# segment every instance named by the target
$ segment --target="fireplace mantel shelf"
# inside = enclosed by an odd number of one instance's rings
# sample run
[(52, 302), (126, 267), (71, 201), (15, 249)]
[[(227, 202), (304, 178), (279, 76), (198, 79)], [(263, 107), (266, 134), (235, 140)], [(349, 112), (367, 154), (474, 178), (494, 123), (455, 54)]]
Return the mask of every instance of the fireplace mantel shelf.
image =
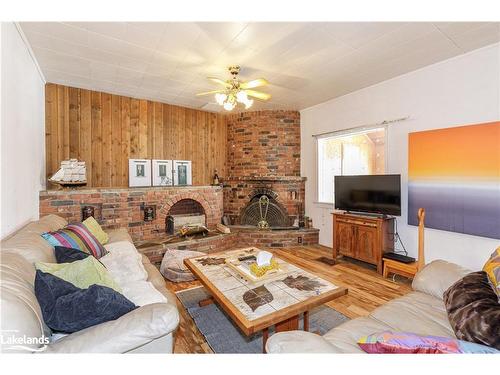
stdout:
[(221, 186), (207, 185), (192, 185), (188, 186), (170, 186), (148, 187), (132, 187), (110, 188), (99, 188), (85, 187), (68, 189), (50, 190), (44, 190), (40, 192), (40, 196), (48, 195), (52, 195), (59, 194), (63, 195), (74, 194), (90, 194), (95, 192), (104, 193), (136, 192), (158, 191), (171, 190), (189, 190), (212, 189), (221, 189)]
[(258, 181), (265, 182), (297, 182), (306, 181), (307, 177), (295, 176), (259, 176), (237, 177), (233, 177), (229, 176), (224, 180), (231, 181), (243, 181), (260, 182)]

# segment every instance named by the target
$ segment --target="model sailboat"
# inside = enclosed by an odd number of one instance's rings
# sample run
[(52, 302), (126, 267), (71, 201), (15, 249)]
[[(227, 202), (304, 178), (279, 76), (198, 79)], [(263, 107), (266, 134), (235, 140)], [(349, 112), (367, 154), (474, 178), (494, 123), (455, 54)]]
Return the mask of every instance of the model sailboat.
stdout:
[(69, 159), (61, 162), (60, 168), (53, 176), (49, 178), (49, 181), (58, 184), (62, 186), (77, 185), (86, 185), (86, 166), (84, 161), (79, 161), (76, 159)]

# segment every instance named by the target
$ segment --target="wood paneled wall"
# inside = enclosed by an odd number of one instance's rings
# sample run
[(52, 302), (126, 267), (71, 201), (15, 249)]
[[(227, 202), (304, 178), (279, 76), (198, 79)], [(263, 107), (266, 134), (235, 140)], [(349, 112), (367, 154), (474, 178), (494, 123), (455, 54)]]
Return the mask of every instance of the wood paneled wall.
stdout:
[(226, 175), (226, 148), (227, 143), (226, 122), (223, 115), (156, 102), (48, 83), (46, 87), (46, 170), (48, 178), (59, 168), (61, 161), (70, 158), (76, 158), (86, 162), (88, 187), (121, 187), (128, 186), (128, 159), (133, 158), (192, 160), (193, 185), (205, 185), (211, 183), (215, 168), (221, 177)]

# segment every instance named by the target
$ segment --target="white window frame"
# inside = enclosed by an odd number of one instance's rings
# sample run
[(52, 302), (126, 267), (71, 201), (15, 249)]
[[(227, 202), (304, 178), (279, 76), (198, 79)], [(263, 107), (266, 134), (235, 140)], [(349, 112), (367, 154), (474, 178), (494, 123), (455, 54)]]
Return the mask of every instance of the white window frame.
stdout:
[(328, 202), (320, 201), (319, 197), (320, 181), (319, 161), (319, 157), (318, 152), (319, 152), (318, 141), (325, 138), (337, 138), (359, 134), (368, 132), (372, 130), (379, 129), (384, 129), (384, 173), (387, 173), (388, 165), (388, 146), (389, 140), (388, 136), (389, 126), (386, 124), (379, 125), (367, 126), (340, 130), (321, 134), (313, 137), (315, 138), (315, 157), (316, 179), (315, 199), (314, 204), (321, 205), (330, 207), (334, 208), (334, 202)]

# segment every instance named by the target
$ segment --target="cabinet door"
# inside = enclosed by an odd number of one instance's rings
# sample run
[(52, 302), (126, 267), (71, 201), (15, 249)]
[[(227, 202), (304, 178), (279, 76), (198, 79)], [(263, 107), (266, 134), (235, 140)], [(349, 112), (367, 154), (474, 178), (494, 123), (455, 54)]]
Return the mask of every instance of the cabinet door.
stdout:
[(357, 244), (356, 249), (356, 258), (370, 263), (377, 264), (377, 228), (369, 226), (357, 225), (355, 230), (356, 234), (355, 243)]
[(345, 223), (337, 222), (337, 239), (336, 244), (337, 250), (340, 254), (352, 257), (355, 255), (353, 243), (353, 230), (354, 226)]

